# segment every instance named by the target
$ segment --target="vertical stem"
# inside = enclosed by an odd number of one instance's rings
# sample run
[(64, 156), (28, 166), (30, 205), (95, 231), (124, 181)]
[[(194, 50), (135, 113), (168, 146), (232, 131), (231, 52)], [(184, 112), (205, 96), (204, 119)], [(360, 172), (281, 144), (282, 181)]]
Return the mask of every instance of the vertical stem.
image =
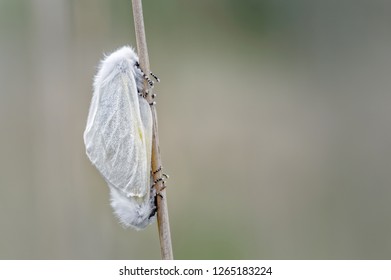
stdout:
[[(169, 218), (167, 204), (167, 197), (165, 189), (161, 190), (163, 186), (162, 181), (159, 181), (155, 186), (157, 192), (162, 195), (157, 197), (157, 205), (158, 209), (157, 214), (157, 220), (161, 251), (162, 259), (167, 260), (173, 259), (172, 245), (169, 222)], [(138, 54), (140, 66), (144, 73), (148, 74), (150, 73), (149, 60), (145, 32), (141, 0), (132, 0), (133, 13), (135, 28)], [(156, 106), (151, 106), (153, 125), (152, 150), (152, 172), (162, 166), (162, 162), (160, 153), (158, 133), (157, 116)], [(154, 174), (154, 181), (162, 177), (162, 173), (161, 171)], [(151, 88), (147, 98), (149, 103), (153, 102)], [(144, 81), (144, 88), (147, 86), (146, 81)]]

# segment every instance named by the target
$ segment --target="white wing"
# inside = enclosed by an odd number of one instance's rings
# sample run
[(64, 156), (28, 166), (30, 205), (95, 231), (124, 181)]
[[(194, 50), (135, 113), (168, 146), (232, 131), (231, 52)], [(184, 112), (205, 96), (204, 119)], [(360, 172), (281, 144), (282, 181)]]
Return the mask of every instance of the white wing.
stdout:
[(147, 181), (148, 179), (147, 186), (151, 187), (150, 186), (151, 171), (151, 164), (152, 142), (152, 114), (150, 106), (146, 100), (145, 99), (145, 98), (139, 96), (139, 106), (140, 110), (141, 118), (144, 128), (146, 142), (147, 160), (147, 175)]
[(118, 54), (121, 49), (108, 57), (104, 60), (95, 80), (95, 88), (90, 108), (86, 129), (84, 133), (84, 140), (88, 157), (104, 177), (108, 184), (119, 189), (127, 196), (144, 197), (147, 193), (149, 199), (152, 128), (151, 113), (148, 103), (144, 99), (140, 99), (137, 92), (132, 61), (128, 56), (133, 53)]

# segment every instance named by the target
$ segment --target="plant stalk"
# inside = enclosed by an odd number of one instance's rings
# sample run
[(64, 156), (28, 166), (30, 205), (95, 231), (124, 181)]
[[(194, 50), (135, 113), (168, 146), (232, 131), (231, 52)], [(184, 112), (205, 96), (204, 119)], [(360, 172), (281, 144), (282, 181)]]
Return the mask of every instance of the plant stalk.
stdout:
[[(162, 260), (173, 260), (173, 255), (171, 237), (170, 231), (168, 210), (167, 203), (167, 197), (166, 190), (162, 189), (164, 185), (161, 179), (155, 186), (156, 190), (159, 195), (157, 197), (157, 220), (160, 243)], [(141, 0), (132, 0), (133, 13), (137, 46), (137, 50), (139, 58), (139, 64), (144, 73), (148, 75), (150, 72), (149, 60), (146, 40), (143, 16), (142, 5)], [(152, 171), (155, 171), (162, 167), (162, 162), (160, 152), (158, 133), (157, 113), (155, 104), (151, 106), (153, 123), (152, 150), (152, 156), (151, 165)], [(153, 174), (153, 178), (155, 181), (163, 176), (162, 170)], [(150, 89), (146, 98), (149, 103), (153, 103), (152, 93), (152, 89)], [(144, 81), (144, 88), (148, 88), (147, 81)]]

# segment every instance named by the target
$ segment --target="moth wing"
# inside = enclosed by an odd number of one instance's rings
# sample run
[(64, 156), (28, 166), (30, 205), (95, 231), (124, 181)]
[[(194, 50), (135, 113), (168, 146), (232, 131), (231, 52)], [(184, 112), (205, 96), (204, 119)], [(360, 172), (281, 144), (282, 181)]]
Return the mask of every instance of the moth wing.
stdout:
[(145, 135), (145, 140), (147, 155), (147, 186), (150, 187), (151, 169), (151, 164), (152, 144), (152, 132), (153, 134), (152, 128), (153, 124), (152, 119), (152, 114), (150, 106), (145, 98), (141, 97), (139, 97), (139, 104), (140, 108), (141, 118), (143, 124)]
[[(146, 141), (146, 136), (145, 127), (141, 119), (138, 95), (136, 87), (136, 82), (132, 71), (129, 70), (131, 66), (125, 67), (113, 67), (113, 70), (104, 78), (98, 73), (95, 83), (95, 88), (88, 117), (87, 126), (84, 135), (84, 140), (88, 157), (105, 179), (109, 185), (117, 188), (123, 192), (127, 197), (131, 196), (142, 197), (149, 192), (150, 170), (150, 153), (147, 148)], [(104, 62), (100, 72), (108, 73), (106, 68), (104, 72)]]

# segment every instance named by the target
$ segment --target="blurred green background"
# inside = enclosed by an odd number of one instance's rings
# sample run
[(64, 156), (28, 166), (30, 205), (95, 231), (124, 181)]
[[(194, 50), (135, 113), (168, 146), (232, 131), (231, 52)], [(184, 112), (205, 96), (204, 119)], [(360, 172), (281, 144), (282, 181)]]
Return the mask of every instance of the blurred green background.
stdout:
[[(170, 176), (167, 193), (175, 259), (391, 259), (391, 92), (391, 1), (311, 1), (253, 0), (143, 1), (147, 39), (152, 70), (163, 80), (156, 86), (161, 152), (165, 170)], [(109, 204), (108, 186), (86, 157), (82, 138), (92, 92), (92, 80), (103, 53), (108, 53), (125, 44), (135, 45), (131, 0), (0, 0), (0, 240), (0, 259), (160, 259), (160, 254), (156, 223), (142, 232), (123, 229), (115, 220)]]

